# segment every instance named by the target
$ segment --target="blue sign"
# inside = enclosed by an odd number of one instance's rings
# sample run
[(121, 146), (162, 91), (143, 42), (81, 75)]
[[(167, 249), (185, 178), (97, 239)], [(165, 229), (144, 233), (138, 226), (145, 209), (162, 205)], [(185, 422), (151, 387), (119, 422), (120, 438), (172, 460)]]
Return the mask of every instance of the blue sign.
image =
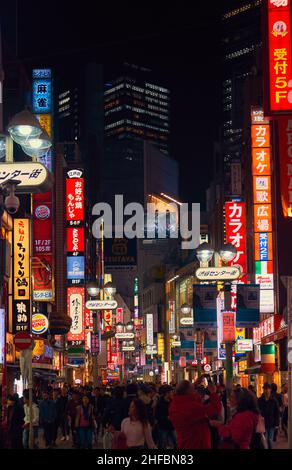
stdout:
[(85, 269), (84, 256), (70, 256), (68, 257), (67, 258), (67, 279), (72, 280), (80, 280), (84, 279), (85, 275)]
[(217, 296), (218, 294), (216, 285), (198, 284), (193, 285), (194, 296), (193, 294), (193, 301), (194, 321), (196, 327), (217, 327)]
[(71, 365), (84, 365), (85, 363), (85, 359), (83, 358), (79, 358), (69, 357), (68, 359), (68, 363)]
[(260, 286), (257, 284), (237, 284), (237, 295), (236, 318), (236, 326), (240, 328), (251, 328), (259, 326), (260, 316)]
[(268, 233), (259, 233), (259, 249), (260, 261), (268, 261), (268, 251), (269, 253), (268, 246)]
[(33, 113), (38, 114), (48, 114), (52, 112), (52, 83), (51, 79), (44, 78), (42, 79), (34, 79), (32, 89), (32, 97)]
[(33, 69), (32, 75), (33, 79), (42, 78), (48, 78), (48, 79), (52, 78), (52, 73), (51, 69)]

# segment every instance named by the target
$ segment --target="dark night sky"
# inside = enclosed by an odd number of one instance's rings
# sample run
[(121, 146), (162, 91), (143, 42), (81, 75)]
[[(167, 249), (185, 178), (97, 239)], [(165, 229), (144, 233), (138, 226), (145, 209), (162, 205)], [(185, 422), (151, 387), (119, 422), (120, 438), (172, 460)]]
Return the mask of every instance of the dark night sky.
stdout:
[[(219, 19), (218, 1), (207, 2), (203, 0), (172, 2), (161, 1), (133, 2), (128, 1), (105, 3), (86, 0), (77, 3), (61, 0), (52, 0), (48, 3), (31, 0), (25, 2), (18, 0), (18, 49), (19, 57), (27, 59), (30, 66), (47, 66), (53, 63), (55, 67), (66, 60), (71, 66), (72, 70), (85, 60), (95, 60), (101, 63), (113, 63), (125, 60), (153, 68), (163, 84), (170, 86), (172, 94), (172, 124), (171, 153), (180, 163), (181, 197), (188, 202), (204, 202), (205, 190), (212, 175), (212, 153), (213, 141), (218, 137), (220, 101)], [(10, 19), (9, 23), (13, 25), (13, 15), (17, 1), (9, 1)]]

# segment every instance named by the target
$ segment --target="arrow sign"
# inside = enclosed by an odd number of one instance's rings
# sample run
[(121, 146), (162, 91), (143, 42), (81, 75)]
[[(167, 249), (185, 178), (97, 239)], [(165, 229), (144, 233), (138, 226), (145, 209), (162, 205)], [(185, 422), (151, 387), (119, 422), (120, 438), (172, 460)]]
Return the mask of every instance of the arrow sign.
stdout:
[(17, 180), (21, 182), (16, 187), (16, 193), (37, 193), (49, 191), (52, 187), (53, 181), (53, 177), (52, 175), (43, 164), (36, 162), (15, 162), (11, 163), (0, 163), (0, 184), (2, 185), (11, 180)]
[(86, 308), (89, 310), (111, 310), (116, 309), (117, 305), (117, 302), (114, 300), (91, 300), (86, 302)]

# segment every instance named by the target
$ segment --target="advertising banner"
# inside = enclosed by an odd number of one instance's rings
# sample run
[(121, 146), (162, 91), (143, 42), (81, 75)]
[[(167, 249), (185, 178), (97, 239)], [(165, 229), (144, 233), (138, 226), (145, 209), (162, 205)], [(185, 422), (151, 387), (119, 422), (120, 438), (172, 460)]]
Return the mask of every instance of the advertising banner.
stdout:
[(84, 301), (85, 299), (84, 288), (77, 287), (67, 288), (67, 297), (68, 315), (71, 317), (72, 321), (71, 327), (67, 337), (68, 341), (85, 341), (84, 318), (83, 311), (84, 313)]
[(267, 63), (269, 64), (265, 76), (269, 76), (269, 89), (268, 93), (269, 99), (269, 112), (274, 113), (292, 110), (292, 98), (291, 94), (292, 84), (291, 80), (292, 78), (291, 33), (291, 0), (268, 0), (268, 9), (267, 13), (268, 17), (267, 31), (268, 51)]
[(71, 225), (75, 225), (74, 222), (80, 221), (84, 220), (84, 178), (66, 178), (66, 219)]
[(237, 284), (237, 298), (236, 321), (236, 326), (244, 328), (250, 328), (258, 326), (260, 318), (260, 286), (256, 284)]
[(245, 203), (243, 202), (234, 201), (225, 203), (226, 237), (226, 242), (234, 245), (237, 250), (237, 254), (233, 261), (229, 265), (240, 265), (242, 269), (243, 276), (247, 275), (246, 274), (247, 263), (246, 256), (246, 238)]
[(216, 303), (217, 295), (217, 289), (216, 285), (194, 284), (193, 289), (194, 293), (193, 298), (194, 322), (196, 327), (217, 327), (217, 307)]
[(232, 311), (223, 311), (221, 315), (222, 319), (222, 342), (225, 343), (230, 342), (234, 342), (235, 340), (235, 313)]

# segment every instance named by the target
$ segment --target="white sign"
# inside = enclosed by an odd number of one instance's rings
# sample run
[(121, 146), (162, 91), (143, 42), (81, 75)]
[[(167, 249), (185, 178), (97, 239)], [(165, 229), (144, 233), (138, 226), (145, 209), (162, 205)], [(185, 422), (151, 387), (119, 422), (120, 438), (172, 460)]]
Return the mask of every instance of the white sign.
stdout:
[(146, 329), (147, 333), (146, 337), (147, 345), (153, 345), (154, 336), (153, 333), (153, 314), (146, 314)]
[(174, 334), (175, 332), (175, 301), (171, 300), (172, 301), (169, 301), (170, 318), (169, 323), (169, 332), (170, 334)]
[(89, 310), (111, 310), (116, 309), (117, 305), (117, 302), (114, 300), (91, 300), (86, 302), (86, 308)]
[(73, 170), (69, 170), (67, 173), (68, 178), (81, 178), (83, 175), (83, 171), (81, 170), (75, 169), (71, 169)]
[(229, 266), (216, 268), (214, 267), (201, 268), (197, 269), (196, 274), (197, 279), (205, 281), (216, 280), (234, 280), (239, 278), (242, 274), (242, 272), (239, 266)]
[(122, 351), (134, 351), (135, 349), (135, 347), (133, 346), (123, 346), (122, 349)]
[(256, 284), (260, 284), (260, 288), (263, 289), (274, 289), (274, 278), (273, 274), (256, 274), (255, 277), (255, 282)]
[(251, 339), (237, 339), (237, 344), (236, 348), (238, 352), (245, 352), (252, 351), (253, 349), (253, 340)]
[(182, 317), (180, 320), (180, 324), (183, 325), (193, 325), (194, 323), (193, 317)]
[(206, 372), (210, 372), (211, 370), (211, 365), (209, 364), (205, 364), (204, 367), (204, 371)]
[(30, 193), (45, 192), (49, 190), (52, 186), (53, 178), (45, 166), (40, 163), (28, 162), (22, 162), (18, 163), (0, 163), (0, 185), (7, 183), (11, 180), (17, 180), (21, 182), (16, 186), (16, 192), (21, 193)]
[(136, 336), (135, 335), (134, 333), (130, 333), (124, 332), (126, 333), (122, 332), (124, 333), (116, 333), (115, 336), (116, 339), (132, 339)]
[(181, 341), (172, 341), (171, 346), (174, 347), (181, 347)]
[(288, 6), (288, 0), (270, 0), (270, 5), (274, 5), (276, 7), (284, 7)]
[(274, 313), (274, 291), (273, 289), (267, 290), (269, 289), (262, 289), (261, 287), (260, 292), (260, 313)]

